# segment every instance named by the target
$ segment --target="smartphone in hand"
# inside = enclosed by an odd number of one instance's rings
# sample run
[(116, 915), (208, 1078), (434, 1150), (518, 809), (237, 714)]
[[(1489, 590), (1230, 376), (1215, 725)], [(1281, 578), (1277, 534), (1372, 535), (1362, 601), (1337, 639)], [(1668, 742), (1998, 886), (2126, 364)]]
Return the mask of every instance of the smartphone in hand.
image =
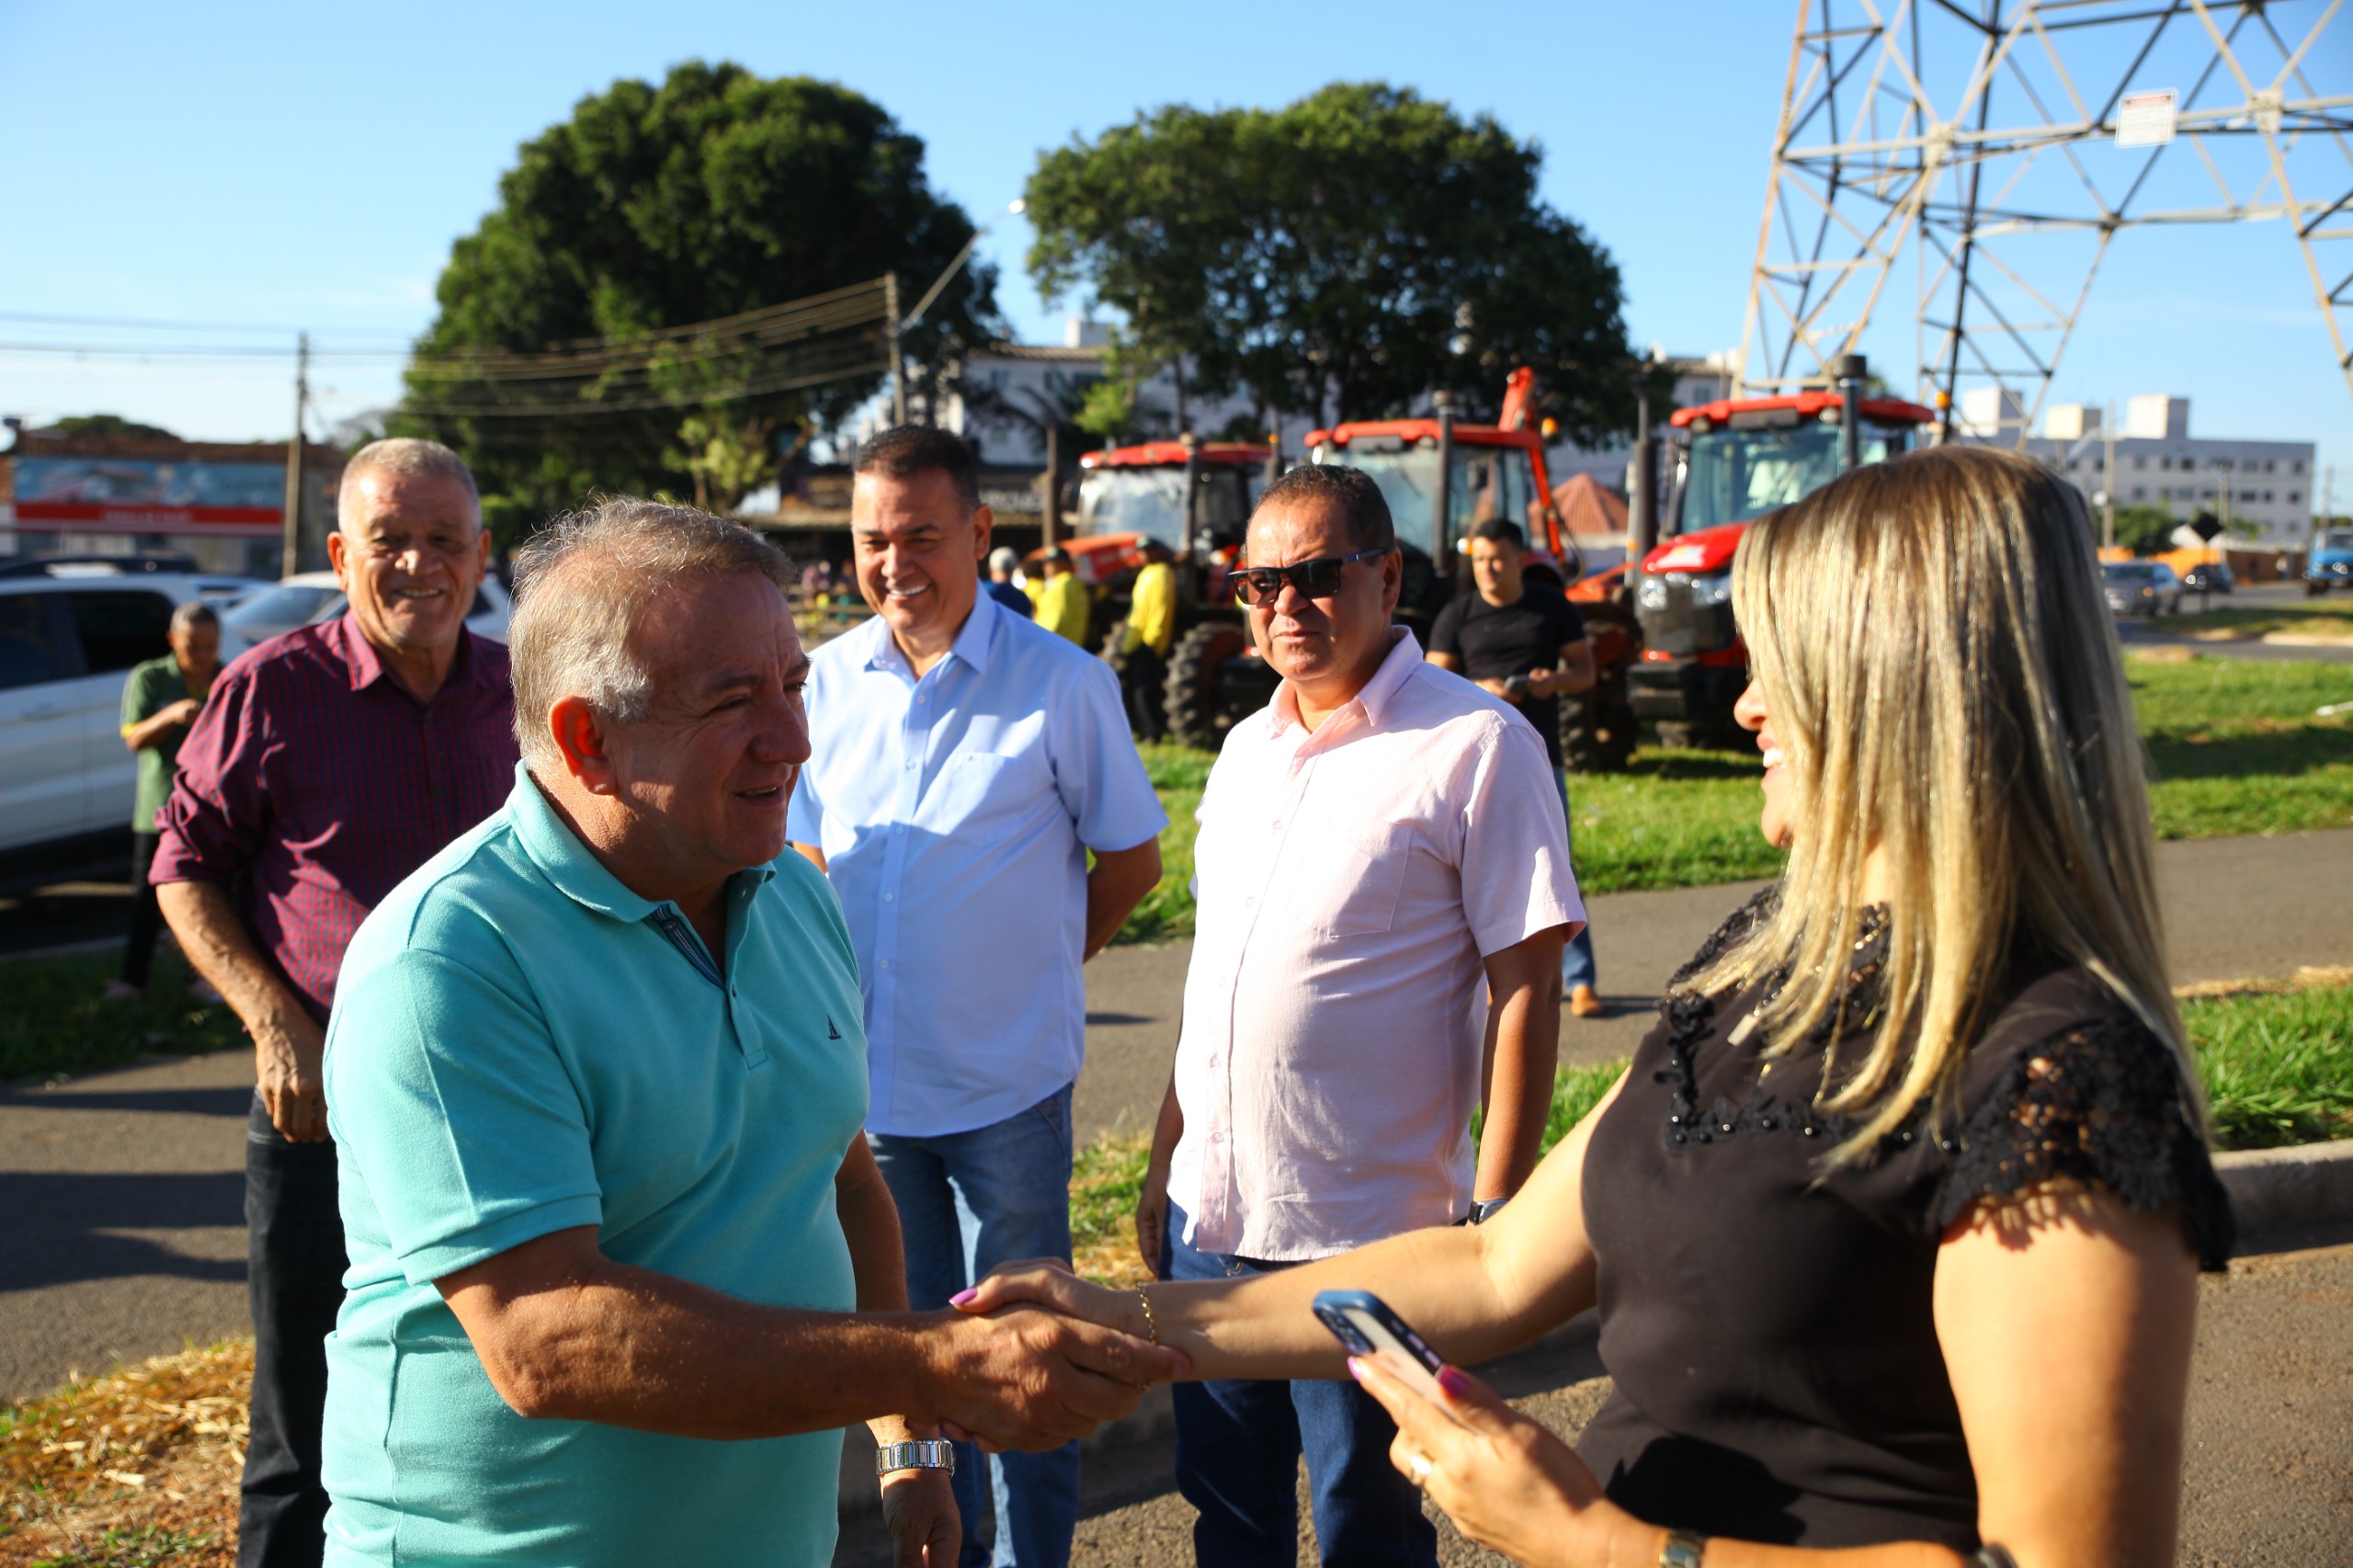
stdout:
[(1330, 1332), (1355, 1355), (1376, 1358), (1389, 1370), (1442, 1408), (1446, 1402), (1435, 1376), (1446, 1363), (1409, 1324), (1375, 1294), (1360, 1290), (1324, 1290), (1314, 1297), (1312, 1309)]

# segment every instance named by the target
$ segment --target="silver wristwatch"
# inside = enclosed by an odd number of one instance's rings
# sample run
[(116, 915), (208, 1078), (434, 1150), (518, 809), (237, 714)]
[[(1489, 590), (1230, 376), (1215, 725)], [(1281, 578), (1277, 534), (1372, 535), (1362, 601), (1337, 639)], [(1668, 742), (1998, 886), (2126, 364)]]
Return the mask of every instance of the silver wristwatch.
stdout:
[(879, 1446), (876, 1454), (876, 1472), (879, 1477), (900, 1470), (921, 1469), (942, 1470), (953, 1474), (955, 1468), (953, 1444), (939, 1438), (886, 1443)]

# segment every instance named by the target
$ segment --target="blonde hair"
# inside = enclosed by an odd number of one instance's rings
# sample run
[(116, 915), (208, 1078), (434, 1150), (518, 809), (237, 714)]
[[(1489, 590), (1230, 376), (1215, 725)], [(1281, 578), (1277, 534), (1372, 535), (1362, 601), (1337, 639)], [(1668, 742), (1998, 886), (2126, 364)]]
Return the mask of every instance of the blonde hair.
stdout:
[(559, 772), (563, 763), (548, 725), (555, 702), (574, 696), (608, 718), (627, 722), (643, 717), (651, 701), (652, 674), (630, 645), (630, 631), (656, 596), (684, 579), (741, 574), (764, 577), (784, 591), (790, 585), (792, 565), (783, 553), (749, 528), (691, 507), (621, 496), (557, 519), (530, 540), (517, 554), (509, 640), (515, 732), (524, 759), (537, 774)]
[[(1711, 995), (1771, 974), (1790, 977), (1757, 1017), (1778, 1054), (1828, 1024), (1833, 1040), (1818, 1106), (1853, 1121), (1831, 1165), (1858, 1161), (1915, 1109), (1950, 1090), (2014, 956), (2029, 949), (2088, 969), (2177, 1051), (2188, 1104), (2200, 1103), (2167, 977), (2143, 766), (2117, 639), (2106, 608), (2089, 517), (2076, 490), (2031, 459), (1985, 448), (1940, 447), (1860, 470), (1748, 528), (1734, 562), (1733, 603), (1790, 780), (1791, 836), (1777, 908), (1688, 985)], [(1888, 945), (1873, 1017), (1848, 1018), (1850, 954), (1861, 934), (1865, 860), (1875, 846), (1884, 849)], [(1836, 1030), (1859, 1026), (1868, 1046), (1857, 1060), (1839, 1061)]]

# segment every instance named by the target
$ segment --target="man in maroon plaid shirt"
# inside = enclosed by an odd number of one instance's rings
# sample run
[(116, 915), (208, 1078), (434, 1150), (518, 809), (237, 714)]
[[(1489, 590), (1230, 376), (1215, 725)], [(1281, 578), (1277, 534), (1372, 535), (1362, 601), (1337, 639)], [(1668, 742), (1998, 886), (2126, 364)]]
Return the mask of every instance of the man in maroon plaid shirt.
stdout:
[(236, 1011), (256, 1045), (257, 1089), (246, 1141), (249, 1294), (257, 1344), (240, 1513), (239, 1568), (319, 1563), (328, 1500), (318, 1476), (328, 1335), (335, 1324), (346, 1257), (322, 1083), (323, 1035), (345, 949), (359, 922), (402, 879), (504, 802), (517, 761), (506, 650), (464, 627), (489, 555), (473, 481), (458, 454), (435, 443), (394, 438), (362, 448), (346, 468), (329, 552), (350, 607), (340, 619), (278, 636), (238, 659), (220, 676), (183, 747), (151, 875), (162, 910), (190, 961)]

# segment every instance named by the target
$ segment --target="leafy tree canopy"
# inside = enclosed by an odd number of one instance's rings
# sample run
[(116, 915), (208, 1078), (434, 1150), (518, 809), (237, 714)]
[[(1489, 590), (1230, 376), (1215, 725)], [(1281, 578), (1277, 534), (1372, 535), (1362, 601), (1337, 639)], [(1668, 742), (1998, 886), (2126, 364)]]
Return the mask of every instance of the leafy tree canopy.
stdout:
[(1484, 115), (1469, 119), (1409, 90), (1382, 85), (1336, 84), (1281, 109), (1165, 108), (1043, 155), (1024, 193), (1037, 237), (1028, 265), (1050, 299), (1078, 289), (1127, 317), (1122, 352), (1154, 363), (1187, 356), (1203, 390), (1245, 388), (1267, 406), (1328, 419), (1396, 415), (1431, 390), (1449, 389), (1468, 414), (1493, 415), (1513, 366), (1536, 366), (1551, 412), (1572, 436), (1589, 438), (1632, 425), (1635, 364), (1625, 339), (1620, 278), (1606, 249), (1537, 197), (1541, 152)]
[(175, 440), (178, 438), (174, 433), (161, 427), (131, 420), (111, 413), (63, 417), (37, 434), (57, 437), (114, 437)]
[[(922, 144), (877, 104), (848, 88), (806, 77), (764, 78), (736, 64), (676, 65), (659, 85), (627, 79), (581, 101), (570, 118), (526, 143), (500, 184), (500, 205), (455, 245), (438, 286), (439, 315), (417, 346), (420, 358), (467, 350), (540, 351), (568, 341), (621, 335), (710, 321), (899, 273), (905, 311), (974, 234), (970, 218), (927, 186)], [(447, 369), (412, 373), (401, 429), (449, 440), (473, 461), (485, 489), (511, 494), (540, 512), (573, 505), (590, 489), (686, 492), (724, 507), (772, 474), (779, 445), (836, 421), (877, 389), (881, 375), (745, 398), (735, 366), (694, 358), (691, 348), (658, 367), (653, 381), (671, 407), (540, 419), (453, 415), (435, 409), (462, 405)], [(985, 340), (995, 323), (993, 269), (976, 265), (961, 272), (905, 341), (918, 364), (945, 363), (959, 344)]]

